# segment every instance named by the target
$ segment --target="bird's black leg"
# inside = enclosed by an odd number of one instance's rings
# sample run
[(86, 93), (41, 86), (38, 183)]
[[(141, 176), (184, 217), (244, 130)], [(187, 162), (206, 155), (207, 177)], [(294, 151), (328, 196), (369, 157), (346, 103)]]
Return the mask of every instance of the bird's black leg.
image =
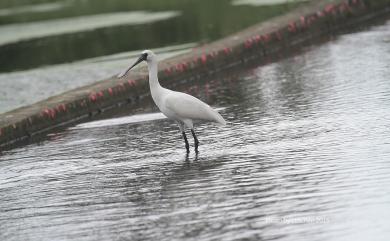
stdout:
[(187, 153), (191, 152), (189, 150), (189, 144), (185, 133), (183, 130), (182, 134), (185, 142), (185, 145)]
[(198, 148), (199, 142), (195, 133), (193, 129), (191, 129), (192, 134), (194, 139), (195, 145), (195, 152), (198, 153)]

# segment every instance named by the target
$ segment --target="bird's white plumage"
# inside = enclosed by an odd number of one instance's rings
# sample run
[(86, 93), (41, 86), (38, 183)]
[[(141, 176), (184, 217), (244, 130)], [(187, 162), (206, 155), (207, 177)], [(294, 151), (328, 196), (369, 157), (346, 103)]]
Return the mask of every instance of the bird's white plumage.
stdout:
[(142, 54), (146, 53), (148, 57), (146, 60), (148, 64), (149, 76), (149, 81), (152, 97), (154, 101), (162, 113), (171, 119), (182, 122), (188, 126), (186, 127), (192, 128), (192, 120), (205, 120), (219, 123), (225, 126), (226, 122), (218, 112), (205, 103), (193, 96), (180, 92), (170, 90), (162, 87), (159, 83), (157, 74), (158, 70), (157, 66), (158, 62), (155, 54), (149, 50), (145, 50)]
[(123, 77), (129, 70), (142, 61), (146, 61), (148, 65), (149, 75), (149, 82), (151, 94), (154, 101), (162, 113), (170, 119), (174, 120), (178, 123), (186, 144), (187, 153), (189, 153), (189, 146), (185, 132), (185, 127), (190, 128), (195, 142), (195, 151), (198, 152), (198, 144), (199, 142), (193, 128), (193, 120), (205, 120), (215, 122), (224, 125), (227, 123), (218, 112), (205, 103), (193, 96), (164, 88), (159, 83), (157, 73), (158, 75), (158, 63), (156, 55), (151, 50), (145, 50), (137, 61), (122, 74), (117, 77)]
[(178, 118), (186, 119), (190, 119), (195, 120), (193, 119), (206, 120), (216, 122), (222, 124), (226, 124), (226, 123), (219, 113), (213, 109), (207, 104), (192, 96), (184, 93), (171, 91), (165, 98), (165, 104), (166, 108), (176, 114)]

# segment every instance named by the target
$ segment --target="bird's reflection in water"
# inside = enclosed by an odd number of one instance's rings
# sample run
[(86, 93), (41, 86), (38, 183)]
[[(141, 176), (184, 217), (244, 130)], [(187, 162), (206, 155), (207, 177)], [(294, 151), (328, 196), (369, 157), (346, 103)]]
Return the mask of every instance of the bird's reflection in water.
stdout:
[[(189, 164), (191, 160), (190, 155), (190, 153), (186, 153), (185, 155), (185, 159), (184, 157), (185, 162)], [(198, 161), (199, 152), (196, 152), (195, 155), (192, 160), (192, 161), (196, 162), (194, 161)]]

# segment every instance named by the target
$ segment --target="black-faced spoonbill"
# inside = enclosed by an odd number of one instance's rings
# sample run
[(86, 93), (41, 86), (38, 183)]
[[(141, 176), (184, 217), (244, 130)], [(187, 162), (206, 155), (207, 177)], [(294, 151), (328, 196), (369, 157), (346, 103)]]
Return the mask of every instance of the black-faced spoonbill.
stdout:
[(158, 77), (158, 63), (156, 55), (151, 50), (144, 50), (138, 60), (123, 73), (117, 76), (120, 78), (126, 75), (128, 71), (141, 62), (146, 60), (148, 67), (150, 91), (154, 101), (162, 113), (170, 119), (175, 120), (178, 124), (184, 140), (187, 153), (189, 152), (189, 144), (185, 132), (186, 127), (190, 128), (194, 139), (196, 153), (198, 153), (198, 148), (199, 142), (195, 133), (193, 125), (193, 120), (205, 120), (215, 122), (224, 125), (227, 123), (218, 112), (202, 101), (190, 95), (183, 93), (174, 91), (164, 88), (159, 84)]

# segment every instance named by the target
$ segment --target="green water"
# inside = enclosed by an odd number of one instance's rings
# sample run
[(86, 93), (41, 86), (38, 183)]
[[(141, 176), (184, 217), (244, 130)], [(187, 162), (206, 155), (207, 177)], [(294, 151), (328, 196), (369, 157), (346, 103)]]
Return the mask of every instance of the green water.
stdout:
[(40, 66), (64, 63), (94, 57), (141, 49), (168, 46), (192, 42), (203, 44), (230, 34), (264, 20), (283, 13), (302, 3), (282, 2), (276, 0), (276, 4), (270, 5), (268, 0), (264, 5), (246, 3), (241, 1), (219, 0), (210, 1), (204, 0), (167, 0), (163, 1), (151, 0), (136, 1), (132, 0), (115, 0), (111, 1), (99, 0), (80, 1), (74, 0), (57, 1), (25, 0), (12, 1), (8, 0), (1, 0), (0, 5), (0, 72), (5, 72), (35, 68)]

